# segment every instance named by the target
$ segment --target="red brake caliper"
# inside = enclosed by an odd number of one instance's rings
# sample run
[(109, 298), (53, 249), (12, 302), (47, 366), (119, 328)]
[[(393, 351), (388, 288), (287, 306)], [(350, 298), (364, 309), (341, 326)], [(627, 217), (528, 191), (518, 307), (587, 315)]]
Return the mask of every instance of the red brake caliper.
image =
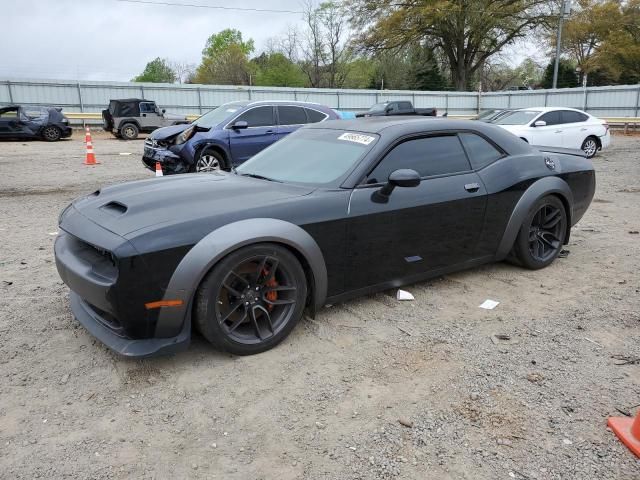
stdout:
[[(275, 302), (278, 298), (277, 291), (273, 290), (266, 293), (265, 296), (266, 299), (271, 302)], [(269, 288), (274, 288), (278, 286), (278, 284), (274, 277), (269, 280), (269, 281), (265, 283), (265, 286)], [(266, 269), (262, 271), (265, 277), (269, 275), (269, 273)], [(269, 304), (267, 308), (270, 312), (273, 308), (273, 305)]]

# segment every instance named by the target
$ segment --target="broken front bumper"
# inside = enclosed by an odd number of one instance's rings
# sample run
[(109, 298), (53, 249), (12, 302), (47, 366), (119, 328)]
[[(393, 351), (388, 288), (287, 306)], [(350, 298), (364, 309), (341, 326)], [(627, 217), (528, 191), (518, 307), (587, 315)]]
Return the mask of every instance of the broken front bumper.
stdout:
[(188, 173), (189, 169), (189, 165), (178, 155), (164, 148), (155, 148), (145, 144), (142, 160), (143, 165), (154, 172), (156, 168), (156, 162), (159, 162), (162, 168), (164, 174), (171, 174)]

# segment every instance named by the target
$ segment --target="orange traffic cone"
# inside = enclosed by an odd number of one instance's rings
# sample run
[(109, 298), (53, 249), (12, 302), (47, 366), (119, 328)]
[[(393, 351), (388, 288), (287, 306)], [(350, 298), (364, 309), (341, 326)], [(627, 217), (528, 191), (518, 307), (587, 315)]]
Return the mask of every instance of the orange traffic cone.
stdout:
[(638, 413), (634, 419), (626, 417), (610, 417), (608, 420), (608, 425), (618, 437), (636, 456), (640, 457), (640, 413)]
[(160, 163), (161, 162), (156, 162), (155, 172), (155, 176), (158, 177), (162, 177), (163, 175), (162, 167)]
[(96, 160), (93, 149), (91, 135), (89, 127), (86, 127), (85, 141), (86, 143), (86, 157), (83, 163), (86, 165), (95, 165), (101, 163)]

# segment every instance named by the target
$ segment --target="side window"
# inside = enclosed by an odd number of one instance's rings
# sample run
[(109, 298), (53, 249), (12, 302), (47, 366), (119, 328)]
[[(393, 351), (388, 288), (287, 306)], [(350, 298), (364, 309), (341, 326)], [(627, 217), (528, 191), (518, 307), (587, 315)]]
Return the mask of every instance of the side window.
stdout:
[(307, 114), (309, 124), (310, 123), (315, 123), (320, 122), (326, 119), (329, 116), (326, 114), (313, 109), (305, 109)]
[(568, 111), (562, 111), (562, 123), (577, 123), (586, 121), (588, 119), (587, 115), (579, 112), (566, 110)]
[(387, 181), (390, 174), (397, 169), (412, 169), (418, 172), (421, 177), (461, 172), (469, 170), (470, 166), (460, 141), (456, 135), (420, 138), (406, 141), (393, 148), (382, 160), (367, 178), (367, 183), (383, 183)]
[(307, 123), (307, 118), (304, 109), (300, 107), (294, 106), (278, 106), (277, 109), (278, 109), (279, 123), (281, 125), (294, 125), (303, 124)]
[(400, 110), (409, 110), (411, 109), (411, 105), (410, 102), (399, 102), (399, 104), (398, 105)]
[(155, 113), (156, 111), (156, 107), (155, 103), (145, 102), (141, 102), (140, 105), (140, 112), (143, 113)]
[(13, 110), (9, 110), (1, 112), (0, 113), (0, 118), (6, 119), (10, 119), (17, 118), (18, 114), (17, 109), (11, 109)]
[(459, 135), (465, 150), (474, 169), (479, 169), (494, 162), (504, 155), (490, 143), (481, 136), (471, 133), (460, 133)]
[(556, 125), (562, 123), (560, 112), (561, 111), (552, 111), (546, 113), (539, 118), (538, 119), (546, 122), (547, 126)]
[(393, 112), (398, 111), (398, 104), (394, 102), (391, 102), (393, 103), (388, 104), (386, 108), (388, 108), (387, 112)]
[(246, 121), (249, 127), (256, 127), (271, 126), (275, 125), (274, 115), (272, 106), (262, 106), (260, 107), (252, 108), (239, 116), (235, 121)]

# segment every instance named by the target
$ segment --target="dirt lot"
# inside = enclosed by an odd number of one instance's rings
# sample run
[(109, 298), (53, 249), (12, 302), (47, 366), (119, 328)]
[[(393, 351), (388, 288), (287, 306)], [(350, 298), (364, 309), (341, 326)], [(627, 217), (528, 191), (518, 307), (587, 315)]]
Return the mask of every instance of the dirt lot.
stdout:
[[(61, 478), (372, 479), (640, 479), (640, 462), (606, 429), (606, 418), (640, 404), (640, 363), (619, 365), (612, 355), (640, 358), (640, 139), (616, 136), (613, 148), (596, 158), (598, 187), (593, 206), (571, 235), (570, 254), (543, 271), (530, 272), (503, 263), (408, 286), (416, 301), (398, 303), (391, 292), (325, 308), (315, 320), (306, 319), (279, 348), (257, 356), (239, 358), (217, 353), (198, 337), (187, 352), (173, 357), (136, 361), (116, 357), (79, 327), (69, 312), (68, 291), (57, 276), (52, 251), (59, 211), (72, 199), (106, 184), (152, 176), (140, 166), (143, 141), (123, 142), (95, 133), (94, 147), (101, 166), (84, 167), (82, 134), (53, 145), (42, 142), (2, 142), (0, 150), (0, 329), (0, 478)], [(493, 344), (490, 335), (507, 333), (516, 343)], [(485, 311), (477, 306), (488, 298), (502, 302), (495, 310)]]

